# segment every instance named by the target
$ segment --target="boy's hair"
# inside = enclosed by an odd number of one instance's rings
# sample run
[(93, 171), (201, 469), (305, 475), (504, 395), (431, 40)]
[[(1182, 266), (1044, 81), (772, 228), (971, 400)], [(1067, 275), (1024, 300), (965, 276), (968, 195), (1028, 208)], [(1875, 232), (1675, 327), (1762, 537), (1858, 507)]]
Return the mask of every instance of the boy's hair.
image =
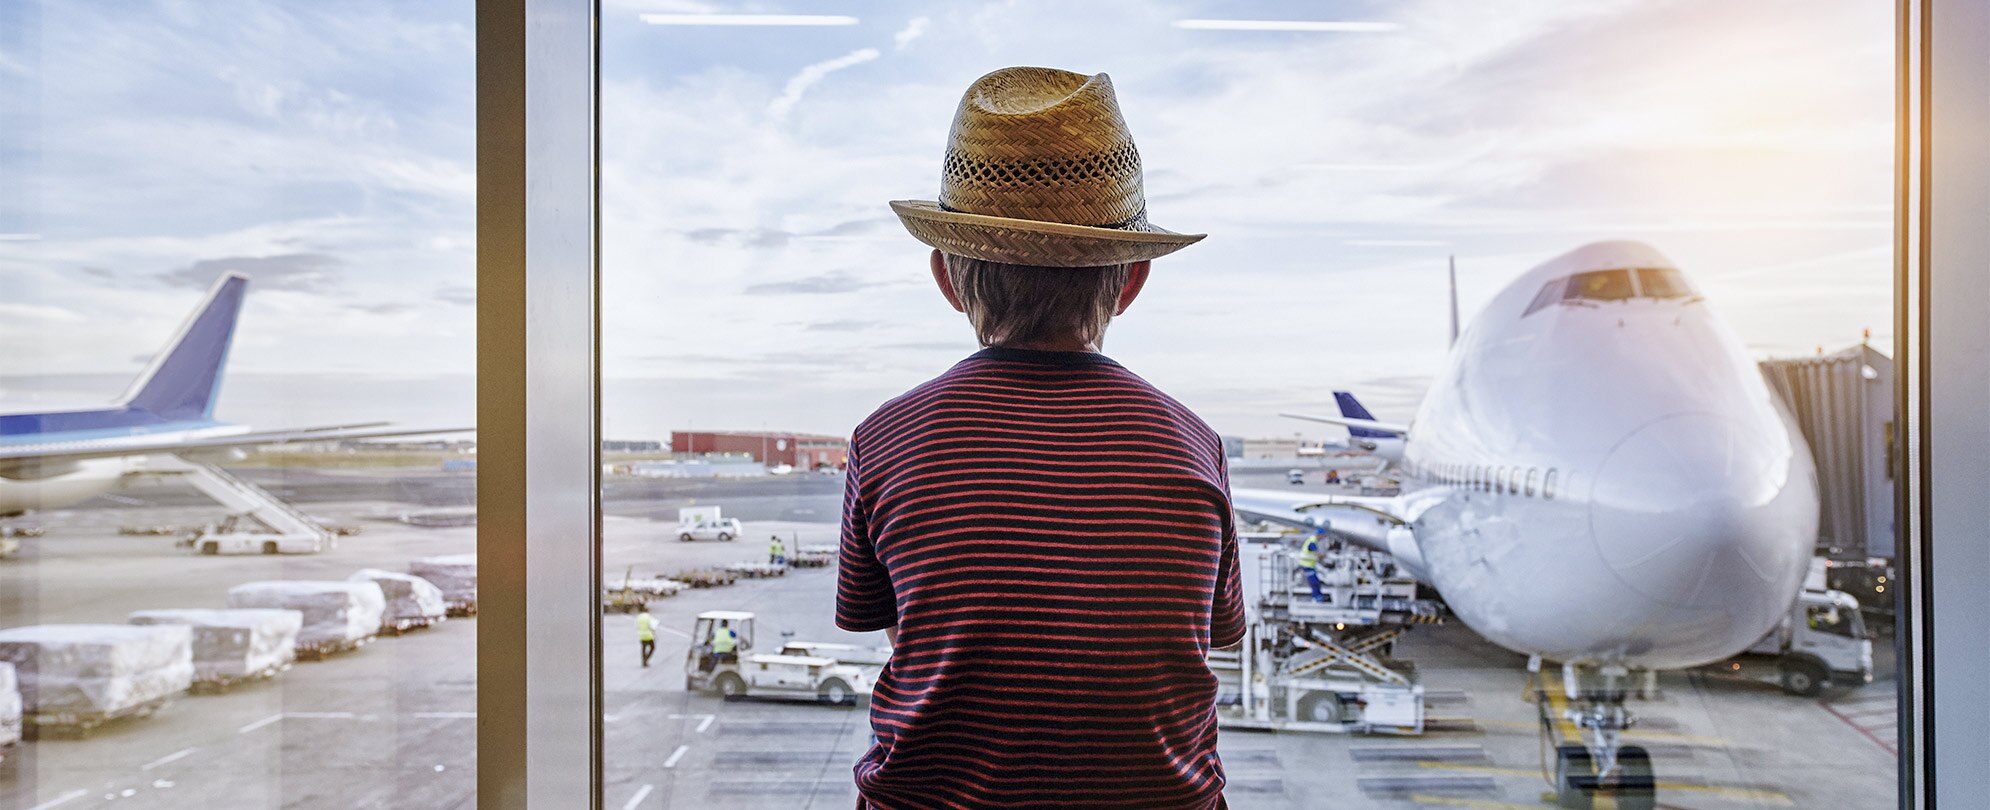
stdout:
[(1008, 264), (948, 254), (943, 255), (949, 279), (983, 346), (1036, 343), (1074, 338), (1088, 345), (1099, 345), (1116, 308), (1118, 296), (1129, 277), (1130, 264), (1089, 267), (1045, 267)]

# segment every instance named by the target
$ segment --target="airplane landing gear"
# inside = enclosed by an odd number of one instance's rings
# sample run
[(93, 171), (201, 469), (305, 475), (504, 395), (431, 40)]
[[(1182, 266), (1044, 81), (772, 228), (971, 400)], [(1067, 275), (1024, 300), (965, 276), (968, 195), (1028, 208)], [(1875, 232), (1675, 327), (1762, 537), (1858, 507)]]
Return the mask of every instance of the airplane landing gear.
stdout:
[(1559, 807), (1586, 810), (1595, 806), (1598, 797), (1607, 797), (1610, 806), (1627, 810), (1652, 810), (1655, 806), (1655, 782), (1649, 753), (1643, 747), (1622, 745), (1621, 736), (1636, 720), (1624, 705), (1628, 692), (1629, 672), (1619, 665), (1586, 668), (1564, 664), (1560, 690), (1544, 683), (1537, 696), (1544, 732), (1556, 740), (1553, 781)]

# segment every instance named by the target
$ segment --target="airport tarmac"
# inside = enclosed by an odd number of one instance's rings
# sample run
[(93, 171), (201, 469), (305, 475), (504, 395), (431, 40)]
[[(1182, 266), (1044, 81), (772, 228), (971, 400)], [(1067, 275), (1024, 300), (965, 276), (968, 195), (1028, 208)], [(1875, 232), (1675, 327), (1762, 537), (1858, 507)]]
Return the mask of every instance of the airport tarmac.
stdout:
[[(107, 725), (85, 739), (43, 739), (25, 747), (18, 777), (0, 785), (0, 810), (117, 807), (453, 808), (474, 806), (475, 622), (461, 618), (319, 662), (301, 663), (275, 681), (219, 695), (184, 697), (154, 717)], [(604, 617), (606, 808), (838, 808), (855, 804), (849, 766), (869, 742), (864, 710), (766, 699), (732, 703), (685, 691), (683, 665), (693, 616), (711, 608), (755, 611), (761, 650), (777, 647), (783, 638), (879, 645), (882, 634), (848, 634), (832, 626), (833, 567), (684, 593), (651, 604), (660, 632), (651, 668), (640, 668), (632, 617)], [(73, 510), (35, 516), (48, 534), (23, 541), (22, 558), (0, 561), (0, 628), (33, 623), (112, 622), (140, 608), (220, 606), (232, 584), (270, 578), (343, 578), (363, 566), (401, 570), (411, 558), (473, 550), (474, 527), (419, 529), (392, 520), (409, 508), (464, 505), (471, 476), (404, 472), (288, 471), (251, 474), (315, 515), (365, 530), (324, 555), (282, 557), (196, 557), (164, 538), (119, 536), (118, 526), (196, 523), (216, 515), (196, 497), (164, 489), (128, 490)], [(1417, 738), (1225, 732), (1221, 738), (1232, 808), (1409, 807), (1544, 808), (1536, 709), (1523, 700), (1523, 660), (1452, 624), (1417, 628), (1398, 646), (1397, 656), (1416, 661), (1428, 693), (1432, 730)], [(1666, 674), (1661, 699), (1631, 704), (1647, 720), (1630, 735), (1654, 751), (1664, 807), (1690, 810), (1757, 807), (1885, 808), (1895, 806), (1892, 666), (1883, 662), (1880, 682), (1811, 699), (1787, 697), (1773, 687), (1684, 673)], [(840, 476), (729, 480), (611, 479), (605, 502), (605, 581), (732, 561), (765, 560), (767, 535), (779, 532), (791, 545), (833, 542)], [(681, 543), (671, 530), (677, 506), (710, 504), (748, 522), (740, 542)], [(1283, 486), (1283, 470), (1238, 471), (1242, 485)]]

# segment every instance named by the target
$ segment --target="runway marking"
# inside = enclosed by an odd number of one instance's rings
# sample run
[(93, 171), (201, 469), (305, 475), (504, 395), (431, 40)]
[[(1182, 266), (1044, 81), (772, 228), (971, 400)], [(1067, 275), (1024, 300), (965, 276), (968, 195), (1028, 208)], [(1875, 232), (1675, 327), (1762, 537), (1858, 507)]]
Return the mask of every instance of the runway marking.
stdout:
[(141, 771), (149, 771), (186, 757), (193, 753), (198, 749), (190, 747), (161, 757), (141, 766)]
[(688, 744), (683, 744), (678, 747), (664, 763), (662, 768), (669, 769), (673, 769), (688, 750)]
[(252, 723), (243, 726), (238, 729), (238, 734), (245, 734), (279, 722), (283, 719), (283, 715), (279, 714), (270, 716)]
[[(1831, 714), (1857, 731), (1863, 736), (1890, 754), (1897, 757), (1898, 753), (1896, 745), (1888, 743), (1865, 724), (1860, 722), (1853, 716), (1836, 708), (1831, 702), (1819, 701), (1819, 705)], [(1888, 726), (1896, 726), (1897, 720), (1884, 724)], [(1890, 711), (1886, 714), (1896, 714)]]
[(1538, 777), (1541, 773), (1536, 770), (1490, 766), (1457, 764), (1431, 761), (1421, 761), (1416, 764), (1421, 768), (1451, 770), (1492, 775), (1524, 777)]
[(623, 805), (623, 810), (634, 810), (643, 800), (649, 796), (653, 789), (653, 785), (645, 784)]
[(351, 712), (287, 712), (282, 715), (282, 719), (355, 719), (355, 714)]
[(416, 712), (413, 717), (424, 719), (477, 719), (477, 712)]
[[(1788, 794), (1776, 789), (1723, 786), (1691, 783), (1663, 782), (1654, 782), (1655, 789), (1666, 791), (1687, 791), (1772, 802), (1781, 805), (1789, 805), (1793, 803)], [(1471, 765), (1464, 765), (1427, 761), (1417, 763), (1420, 768), (1449, 770), (1491, 775), (1536, 778), (1542, 774), (1537, 770)], [(1508, 805), (1493, 804), (1484, 806), (1503, 807)]]
[(49, 810), (87, 795), (88, 791), (81, 789), (74, 789), (52, 800), (33, 807), (28, 810)]
[(687, 639), (692, 638), (690, 634), (686, 632), (672, 628), (659, 626), (654, 628), (654, 629), (673, 634)]
[(1410, 799), (1416, 803), (1476, 808), (1483, 808), (1487, 810), (1539, 810), (1539, 805), (1525, 805), (1474, 799), (1422, 794), (1411, 794)]
[(715, 719), (716, 714), (671, 714), (667, 716), (672, 719), (701, 718), (701, 721), (695, 729), (695, 733), (704, 733), (711, 726)]
[[(1731, 741), (1723, 737), (1685, 734), (1681, 733), (1631, 729), (1624, 732), (1622, 736), (1627, 740), (1667, 741), (1725, 748), (1733, 746)], [(1528, 722), (1492, 720), (1478, 720), (1479, 725), (1526, 730), (1538, 730), (1539, 722)]]

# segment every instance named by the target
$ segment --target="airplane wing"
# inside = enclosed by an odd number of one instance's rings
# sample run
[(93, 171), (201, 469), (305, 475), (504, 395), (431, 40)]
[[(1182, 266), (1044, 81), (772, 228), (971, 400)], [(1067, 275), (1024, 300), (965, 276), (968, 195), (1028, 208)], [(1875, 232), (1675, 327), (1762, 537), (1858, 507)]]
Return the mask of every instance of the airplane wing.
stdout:
[(1399, 496), (1361, 496), (1254, 489), (1231, 488), (1232, 507), (1241, 517), (1303, 529), (1315, 529), (1325, 525), (1332, 536), (1353, 544), (1389, 554), (1405, 570), (1420, 579), (1425, 579), (1423, 558), (1412, 523), (1417, 513), (1428, 507), (1430, 499)]
[(1358, 496), (1259, 489), (1231, 488), (1232, 506), (1242, 517), (1303, 529), (1311, 529), (1326, 525), (1333, 534), (1357, 545), (1388, 552), (1388, 531), (1392, 528), (1407, 525), (1401, 497)]
[(0, 466), (21, 462), (55, 462), (161, 453), (177, 453), (299, 443), (447, 434), (472, 432), (475, 428), (387, 428), (383, 422), (299, 428), (189, 438), (182, 434), (137, 434), (112, 438), (16, 445), (0, 447)]
[(1279, 415), (1283, 417), (1329, 424), (1393, 434), (1400, 436), (1409, 434), (1410, 426), (1342, 416), (1328, 416), (1281, 412)]

